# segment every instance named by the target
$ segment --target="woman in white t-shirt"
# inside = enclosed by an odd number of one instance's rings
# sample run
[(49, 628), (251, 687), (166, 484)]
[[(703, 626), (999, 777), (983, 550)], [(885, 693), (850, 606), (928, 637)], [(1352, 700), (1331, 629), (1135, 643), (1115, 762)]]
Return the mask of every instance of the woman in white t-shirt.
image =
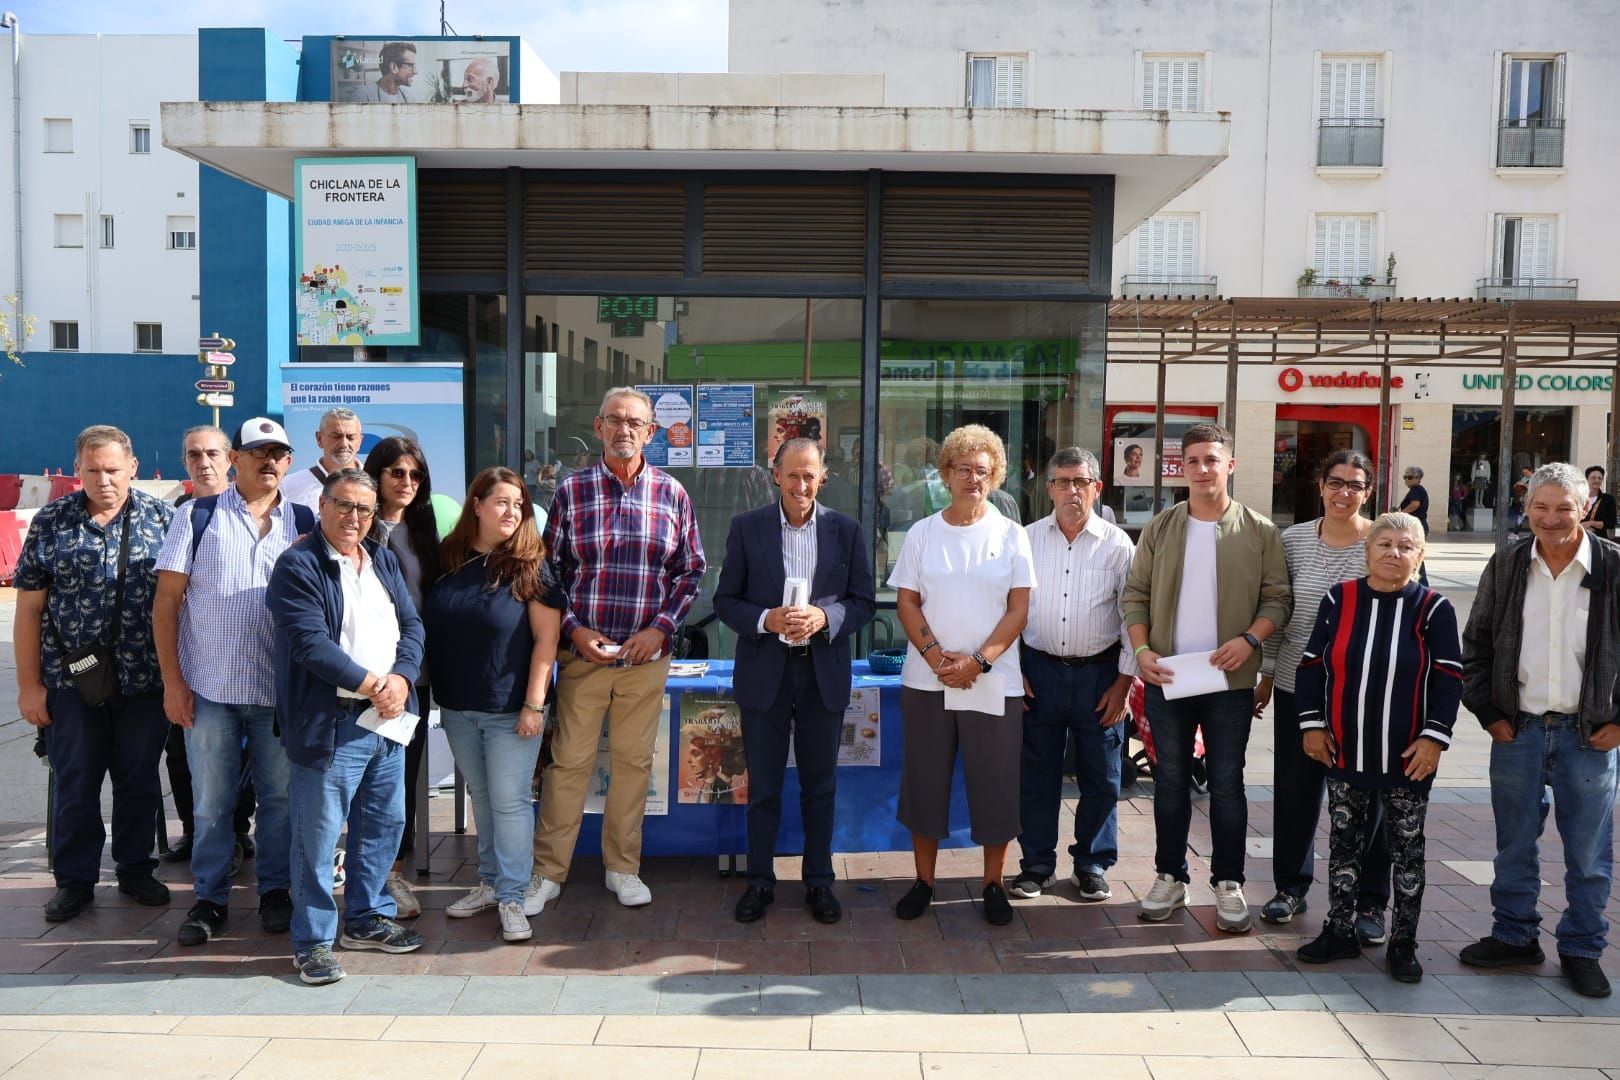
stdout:
[(902, 671), (903, 753), (898, 818), (911, 832), (918, 880), (896, 906), (897, 917), (914, 920), (932, 904), (939, 842), (948, 836), (953, 768), (961, 748), (973, 839), (984, 848), (983, 914), (992, 925), (1010, 923), (1013, 911), (1002, 883), (1006, 848), (1018, 833), (1023, 704), (1018, 638), (1027, 620), (1030, 591), (1035, 583), (1033, 556), (1025, 530), (995, 510), (989, 499), (1005, 478), (1007, 458), (1001, 438), (983, 425), (966, 425), (949, 434), (939, 450), (939, 471), (951, 495), (950, 505), (911, 526), (888, 583), (898, 589), (897, 614), (910, 642)]

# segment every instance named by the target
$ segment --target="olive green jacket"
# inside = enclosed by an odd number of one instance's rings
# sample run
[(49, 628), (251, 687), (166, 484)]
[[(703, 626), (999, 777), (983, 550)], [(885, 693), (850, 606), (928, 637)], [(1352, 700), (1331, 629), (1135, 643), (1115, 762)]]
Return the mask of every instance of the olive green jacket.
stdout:
[[(1270, 520), (1233, 500), (1217, 524), (1217, 638), (1223, 643), (1241, 635), (1258, 618), (1268, 618), (1280, 628), (1287, 623), (1292, 607), (1292, 591), (1280, 532)], [(1173, 654), (1175, 623), (1184, 559), (1188, 505), (1185, 501), (1156, 516), (1141, 533), (1122, 597), (1125, 624), (1147, 626), (1149, 647), (1160, 656)], [(1260, 649), (1243, 665), (1227, 674), (1229, 690), (1250, 689), (1255, 685), (1262, 661)]]

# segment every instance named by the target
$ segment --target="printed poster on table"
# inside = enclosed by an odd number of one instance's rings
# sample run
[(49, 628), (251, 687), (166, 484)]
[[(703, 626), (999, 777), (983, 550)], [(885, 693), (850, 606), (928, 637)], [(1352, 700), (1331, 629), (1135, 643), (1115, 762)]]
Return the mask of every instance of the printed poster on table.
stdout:
[[(881, 766), (881, 742), (880, 691), (874, 687), (853, 689), (844, 715), (837, 762), (838, 766)], [(790, 741), (788, 767), (796, 767), (796, 756)]]
[(794, 438), (807, 438), (815, 440), (825, 456), (827, 448), (827, 396), (825, 386), (796, 386), (774, 389), (771, 393), (769, 410), (767, 415), (765, 464), (774, 462), (778, 450), (783, 443)]
[[(657, 725), (653, 759), (648, 785), (648, 795), (645, 814), (651, 816), (668, 816), (669, 803), (666, 779), (669, 774), (669, 724), (661, 719)], [(587, 790), (584, 809), (586, 813), (599, 814), (604, 812), (611, 772), (611, 757), (608, 736), (608, 726), (611, 722), (611, 713), (604, 723), (600, 738), (598, 751)], [(669, 699), (664, 697), (664, 716), (669, 712)]]
[(295, 160), (295, 315), (299, 345), (418, 345), (419, 336), (415, 179), (415, 160), (411, 157), (302, 158)]
[(459, 363), (411, 363), (401, 364), (349, 362), (328, 364), (292, 363), (281, 365), (282, 404), (285, 427), (294, 449), (293, 470), (310, 467), (320, 459), (315, 437), (322, 414), (334, 407), (346, 407), (356, 412), (362, 425), (361, 462), (379, 441), (390, 436), (407, 436), (421, 445), (434, 480), (435, 494), (445, 493), (459, 502), (467, 484), (463, 365)]
[(647, 394), (653, 403), (653, 418), (656, 426), (651, 439), (642, 451), (647, 463), (663, 468), (674, 467), (691, 467), (694, 463), (694, 393), (692, 385), (639, 385), (635, 388)]
[(681, 697), (678, 793), (678, 802), (685, 804), (743, 805), (747, 803), (747, 768), (744, 750), (739, 706), (729, 697), (683, 693)]
[(754, 386), (750, 384), (699, 384), (697, 388), (697, 431), (696, 464), (700, 467), (753, 467), (756, 463), (754, 400)]

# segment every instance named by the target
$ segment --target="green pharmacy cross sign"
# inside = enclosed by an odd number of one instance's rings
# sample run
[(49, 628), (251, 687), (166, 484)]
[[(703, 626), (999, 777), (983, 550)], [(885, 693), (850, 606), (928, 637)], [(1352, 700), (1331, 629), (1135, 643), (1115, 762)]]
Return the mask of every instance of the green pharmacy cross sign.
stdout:
[(646, 323), (657, 319), (658, 296), (611, 295), (598, 297), (598, 307), (597, 322), (611, 325), (611, 335), (617, 337), (643, 337)]

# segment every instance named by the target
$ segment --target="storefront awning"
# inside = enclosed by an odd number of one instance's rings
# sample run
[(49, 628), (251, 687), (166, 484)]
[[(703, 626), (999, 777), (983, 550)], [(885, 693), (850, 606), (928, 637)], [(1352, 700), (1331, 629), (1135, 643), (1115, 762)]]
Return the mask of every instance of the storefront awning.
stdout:
[(272, 193), (291, 197), (294, 159), (314, 156), (412, 153), (422, 169), (703, 169), (1058, 174), (1115, 176), (1113, 239), (1117, 240), (1220, 163), (1228, 154), (1230, 123), (1228, 114), (1118, 110), (576, 105), (397, 105), (264, 102), (177, 102), (161, 106), (165, 146)]

